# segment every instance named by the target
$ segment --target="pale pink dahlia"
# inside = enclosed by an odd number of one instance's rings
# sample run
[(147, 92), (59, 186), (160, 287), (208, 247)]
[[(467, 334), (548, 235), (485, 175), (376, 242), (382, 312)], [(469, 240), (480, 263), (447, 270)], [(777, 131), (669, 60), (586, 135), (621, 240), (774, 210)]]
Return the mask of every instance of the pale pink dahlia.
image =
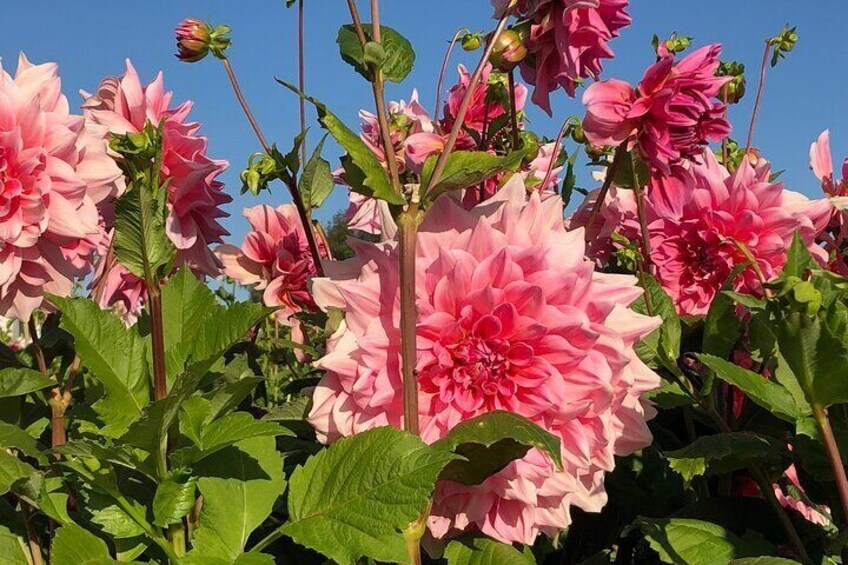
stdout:
[[(293, 326), (297, 323), (291, 316), (302, 311), (315, 311), (315, 305), (307, 287), (309, 279), (317, 273), (305, 234), (296, 209), (292, 203), (275, 208), (265, 205), (245, 209), (244, 214), (253, 229), (245, 237), (241, 248), (226, 244), (218, 247), (216, 251), (224, 265), (224, 272), (239, 283), (245, 285), (256, 285), (257, 290), (263, 290), (263, 301), (266, 306), (277, 307), (276, 318), (284, 325)], [(321, 255), (326, 257), (326, 250), (320, 237), (317, 241)]]
[(845, 214), (848, 210), (848, 157), (843, 161), (842, 172), (842, 178), (838, 180), (834, 177), (833, 161), (830, 146), (830, 132), (826, 129), (810, 147), (810, 166), (817, 178), (821, 181), (823, 191), (832, 205), (831, 217), (825, 230), (819, 233), (819, 237), (830, 254), (829, 268), (843, 275), (848, 275), (848, 264), (845, 257), (845, 243), (848, 236), (848, 219)]
[(106, 151), (105, 131), (86, 123), (84, 117), (70, 113), (67, 99), (62, 93), (57, 64), (32, 65), (21, 53), (14, 79), (0, 66), (0, 315), (27, 321), (35, 309), (41, 307), (45, 292), (66, 296), (71, 292), (75, 281), (91, 273), (94, 250), (101, 234), (98, 222), (98, 204), (118, 191), (121, 173)]
[[(516, 175), (491, 199), (467, 212), (451, 198), (440, 198), (422, 224), (418, 242), (417, 277), (419, 408), (423, 440), (434, 442), (463, 420), (494, 410), (507, 410), (523, 415), (562, 438), (564, 471), (558, 472), (547, 455), (534, 450), (477, 486), (440, 483), (429, 525), (431, 533), (438, 538), (476, 529), (505, 542), (531, 543), (540, 532), (550, 535), (569, 524), (571, 505), (596, 512), (606, 501), (602, 477), (614, 467), (614, 455), (630, 453), (652, 441), (645, 421), (655, 413), (642, 396), (659, 385), (660, 379), (635, 356), (633, 344), (658, 326), (659, 320), (640, 315), (626, 307), (642, 293), (632, 276), (597, 273), (584, 257), (583, 230), (566, 231), (562, 222), (562, 200), (553, 197), (543, 201), (536, 191), (528, 199), (522, 178)], [(345, 320), (329, 341), (327, 354), (316, 365), (327, 371), (314, 393), (310, 420), (322, 441), (328, 442), (381, 425), (402, 426), (402, 400), (399, 348), (398, 248), (395, 242), (376, 244), (355, 241), (356, 258), (327, 266), (328, 278), (313, 279), (314, 300), (323, 310), (341, 309)]]
[[(821, 248), (815, 245), (815, 237), (828, 221), (831, 205), (825, 200), (811, 201), (799, 193), (784, 190), (782, 182), (770, 182), (770, 166), (755, 169), (746, 159), (732, 175), (715, 160), (711, 152), (704, 152), (704, 164), (691, 167), (690, 171), (661, 183), (655, 182), (648, 192), (647, 207), (651, 245), (651, 262), (655, 265), (657, 278), (673, 299), (680, 313), (697, 315), (706, 313), (713, 298), (736, 266), (749, 262), (740, 244), (753, 256), (764, 278), (769, 280), (778, 275), (786, 260), (786, 253), (797, 230), (813, 253), (821, 257)], [(747, 268), (736, 279), (736, 290), (757, 294), (763, 292), (755, 269)]]
[(721, 140), (730, 133), (730, 125), (726, 117), (726, 106), (716, 98), (722, 87), (733, 77), (717, 77), (716, 72), (720, 63), (721, 45), (715, 44), (696, 50), (676, 63), (673, 55), (664, 56), (647, 70), (637, 89), (620, 80), (606, 80), (594, 83), (584, 93), (583, 102), (588, 106), (583, 128), (588, 140), (597, 145), (619, 145), (627, 140), (629, 146), (636, 145), (644, 159), (655, 170), (668, 174), (673, 166), (699, 157), (709, 142)]
[(531, 100), (551, 115), (550, 93), (562, 86), (570, 97), (575, 95), (577, 85), (584, 79), (598, 77), (602, 71), (602, 60), (615, 57), (608, 43), (619, 34), (621, 29), (629, 25), (632, 20), (626, 10), (630, 0), (523, 0), (519, 5), (519, 17), (530, 19), (532, 23), (527, 44), (528, 56), (521, 65), (522, 77), (535, 87)]
[[(120, 78), (110, 77), (103, 80), (95, 94), (82, 93), (86, 98), (82, 106), (88, 119), (116, 135), (140, 131), (148, 120), (157, 126), (164, 122), (162, 177), (168, 180), (168, 217), (166, 227), (168, 236), (177, 249), (177, 265), (187, 264), (198, 276), (220, 274), (221, 265), (209, 246), (223, 241), (228, 233), (218, 221), (228, 215), (221, 207), (232, 200), (224, 191), (223, 183), (215, 179), (229, 166), (226, 161), (210, 159), (206, 154), (208, 140), (198, 134), (200, 124), (187, 121), (192, 106), (191, 102), (185, 102), (176, 107), (170, 107), (173, 93), (165, 92), (161, 73), (148, 85), (142, 86), (138, 74), (128, 59), (126, 73)], [(143, 284), (114, 262), (103, 267), (101, 275), (112, 279), (107, 282), (96, 284), (98, 299), (104, 307), (131, 299), (144, 299)], [(123, 288), (128, 284), (133, 287), (132, 291), (117, 295), (103, 294), (103, 289)], [(126, 311), (140, 311), (140, 303), (130, 304)], [(138, 285), (143, 289), (137, 292)]]

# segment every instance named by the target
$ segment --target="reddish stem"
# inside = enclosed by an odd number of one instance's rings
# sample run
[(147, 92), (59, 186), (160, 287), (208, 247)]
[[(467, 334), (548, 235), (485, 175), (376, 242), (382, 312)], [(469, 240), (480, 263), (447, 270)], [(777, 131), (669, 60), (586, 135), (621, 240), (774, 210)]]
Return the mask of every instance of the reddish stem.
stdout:
[[(299, 0), (298, 7), (298, 87), (301, 92), (305, 92), (305, 39), (304, 16), (304, 5), (303, 0)], [(302, 137), (306, 129), (305, 106), (306, 102), (304, 97), (299, 96), (299, 110), (300, 132)], [(307, 151), (305, 135), (301, 147), (301, 162), (305, 165)]]
[(768, 58), (771, 48), (771, 44), (767, 40), (765, 47), (761, 66), (759, 83), (751, 118), (744, 156), (747, 158), (747, 154), (751, 147), (755, 129), (758, 114), (763, 94), (767, 71)]
[(454, 46), (462, 33), (468, 32), (468, 28), (462, 28), (456, 32), (453, 38), (450, 42), (449, 46), (444, 56), (437, 84), (436, 99), (435, 106), (432, 118), (437, 119), (440, 111), (443, 84), (447, 69)]
[(843, 512), (843, 519), (848, 521), (848, 479), (836, 440), (825, 409), (817, 404), (813, 404), (813, 415), (821, 433), (826, 452), (835, 477), (838, 492)]
[(589, 240), (591, 229), (594, 225), (603, 206), (607, 195), (623, 159), (628, 154), (625, 146), (626, 142), (617, 148), (612, 162), (608, 167), (604, 181), (593, 206), (586, 224), (584, 236), (587, 242)]

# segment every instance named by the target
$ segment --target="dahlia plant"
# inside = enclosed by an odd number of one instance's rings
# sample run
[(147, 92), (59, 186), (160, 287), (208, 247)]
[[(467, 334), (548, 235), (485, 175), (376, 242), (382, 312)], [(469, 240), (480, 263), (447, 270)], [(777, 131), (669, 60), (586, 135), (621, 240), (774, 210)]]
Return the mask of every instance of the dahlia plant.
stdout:
[[(236, 190), (219, 179), (229, 163), (211, 158), (190, 102), (174, 103), (161, 74), (145, 85), (129, 61), (121, 76), (105, 78), (72, 109), (53, 63), (34, 64), (21, 54), (15, 74), (0, 70), (0, 562), (14, 564), (148, 563), (234, 565), (283, 563), (610, 564), (838, 564), (848, 559), (848, 486), (844, 458), (848, 440), (848, 296), (846, 179), (834, 174), (828, 130), (810, 147), (811, 184), (822, 193), (813, 199), (785, 188), (775, 165), (753, 143), (767, 75), (799, 40), (793, 27), (767, 40), (745, 145), (732, 141), (728, 107), (746, 95), (745, 65), (722, 59), (722, 47), (678, 35), (646, 41), (645, 69), (636, 85), (603, 73), (616, 40), (632, 22), (628, 0), (494, 0), (491, 32), (456, 31), (445, 54), (432, 111), (415, 87), (407, 100), (386, 101), (386, 82), (403, 83), (416, 61), (412, 46), (398, 30), (380, 24), (380, 1), (371, 0), (366, 24), (355, 0), (338, 4), (351, 20), (338, 31), (338, 51), (375, 102), (350, 126), (306, 90), (304, 0), (286, 0), (298, 17), (298, 78), (278, 83), (301, 104), (294, 142), (278, 145), (264, 136), (230, 62), (231, 28), (188, 17), (175, 28), (179, 61), (221, 65), (258, 145), (247, 149), (241, 200), (269, 190), (276, 203), (246, 206), (244, 239), (232, 241), (223, 226)], [(553, 140), (533, 131), (527, 112), (532, 103), (552, 116), (552, 98), (577, 99)], [(350, 200), (326, 227), (314, 216), (335, 189)], [(473, 59), (446, 88), (456, 43)], [(307, 108), (314, 108), (325, 136), (309, 150)], [(340, 164), (322, 157), (327, 142), (340, 146)], [(578, 187), (579, 175), (600, 186)]]

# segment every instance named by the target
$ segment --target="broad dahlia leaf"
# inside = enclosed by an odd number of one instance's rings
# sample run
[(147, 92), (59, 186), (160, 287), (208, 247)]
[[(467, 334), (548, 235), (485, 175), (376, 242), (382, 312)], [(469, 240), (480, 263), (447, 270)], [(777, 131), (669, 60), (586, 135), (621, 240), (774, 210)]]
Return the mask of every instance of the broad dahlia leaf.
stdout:
[(490, 539), (479, 537), (474, 538), (453, 540), (449, 542), (444, 554), (449, 565), (533, 565), (536, 561), (532, 556), (520, 551), (513, 546)]
[(197, 478), (183, 471), (174, 471), (158, 485), (152, 503), (152, 507), (155, 525), (164, 527), (178, 522), (191, 511), (196, 499), (195, 495), (197, 482)]
[(561, 442), (559, 438), (520, 415), (504, 411), (494, 411), (462, 422), (452, 429), (447, 436), (434, 444), (437, 447), (462, 455), (465, 460), (456, 460), (448, 464), (439, 476), (440, 480), (449, 480), (468, 485), (478, 484), (502, 469), (511, 461), (523, 458), (529, 449), (535, 448), (548, 454), (558, 469), (562, 470)]
[(749, 558), (735, 559), (728, 563), (728, 565), (799, 565), (799, 562), (794, 560), (776, 557), (753, 557)]
[(419, 438), (392, 427), (381, 427), (341, 440), (311, 458), (291, 475), (288, 505), (290, 519), (280, 530), (298, 543), (315, 550), (340, 563), (351, 563), (364, 556), (380, 561), (405, 562), (408, 556), (402, 532), (425, 512), (439, 474), (449, 462), (459, 459), (458, 455), (424, 444)]
[(48, 462), (46, 457), (43, 453), (43, 449), (33, 437), (25, 430), (15, 425), (4, 422), (0, 422), (0, 448), (15, 449), (27, 456), (36, 459), (42, 465), (47, 465)]
[(276, 79), (280, 84), (312, 103), (316, 108), (320, 124), (326, 129), (347, 152), (341, 159), (344, 170), (341, 176), (345, 183), (354, 191), (396, 205), (402, 205), (406, 203), (403, 197), (394, 191), (388, 175), (381, 162), (373, 152), (354, 131), (349, 128), (323, 104), (317, 100), (302, 93), (294, 86), (284, 81)]
[(362, 76), (367, 80), (372, 80), (368, 64), (378, 64), (385, 80), (398, 83), (402, 82), (411, 71), (415, 61), (415, 53), (411, 44), (405, 37), (395, 30), (386, 26), (380, 25), (382, 54), (378, 57), (374, 56), (376, 50), (371, 39), (371, 31), (372, 27), (370, 23), (362, 23), (367, 41), (366, 47), (369, 51), (364, 51), (361, 45), (356, 31), (353, 25), (345, 25), (340, 28), (336, 39), (342, 59), (349, 64)]
[(13, 485), (19, 481), (29, 478), (36, 473), (35, 469), (26, 463), (4, 450), (0, 450), (0, 495), (4, 495), (12, 489)]
[(169, 279), (162, 289), (162, 304), (164, 323), (164, 337), (166, 353), (181, 344), (195, 340), (202, 329), (209, 316), (211, 311), (220, 309), (215, 297), (211, 290), (201, 283), (188, 267), (184, 266)]
[(697, 354), (698, 360), (715, 372), (720, 379), (733, 385), (740, 389), (754, 402), (778, 417), (792, 423), (804, 416), (799, 410), (791, 393), (781, 385), (765, 378), (761, 375), (709, 354)]
[(210, 563), (200, 558), (221, 558), (222, 562), (255, 563), (251, 560), (240, 557), (250, 534), (269, 516), (277, 499), (284, 491), (286, 482), (283, 472), (283, 455), (277, 452), (274, 439), (269, 437), (259, 437), (245, 440), (221, 450), (214, 458), (200, 463), (193, 469), (199, 477), (198, 486), (204, 500), (198, 528), (193, 539), (193, 548), (188, 557), (197, 559), (197, 563)]
[(38, 371), (25, 368), (9, 368), (0, 370), (0, 398), (17, 397), (55, 386), (56, 382), (48, 378)]
[(24, 554), (23, 546), (20, 542), (18, 536), (14, 534), (5, 526), (0, 526), (0, 553), (3, 557), (3, 565), (29, 565), (29, 557)]
[(697, 476), (701, 476), (709, 472), (717, 474), (727, 473), (739, 469), (745, 468), (754, 463), (760, 464), (779, 459), (779, 453), (776, 446), (766, 437), (750, 432), (728, 432), (698, 438), (692, 443), (681, 449), (663, 453), (669, 461), (670, 467), (681, 475), (687, 483)]
[(282, 435), (294, 436), (292, 432), (276, 423), (271, 421), (256, 420), (252, 415), (246, 412), (232, 412), (202, 427), (198, 438), (199, 442), (194, 446), (177, 451), (173, 454), (175, 464), (182, 466), (188, 466), (242, 440), (255, 437), (274, 437)]
[(736, 558), (741, 558), (772, 554), (775, 549), (758, 535), (749, 535), (739, 536), (716, 524), (694, 519), (658, 519), (638, 518), (634, 525), (641, 529), (652, 549), (658, 553), (662, 562), (678, 565), (713, 565), (719, 563), (727, 563)]
[[(665, 367), (673, 373), (679, 373), (676, 360), (679, 356), (681, 341), (681, 323), (672, 299), (654, 277), (648, 274), (642, 274), (642, 282), (650, 298), (652, 315), (659, 316), (663, 321), (662, 326), (634, 346), (636, 351), (649, 366), (652, 362)], [(634, 310), (644, 314), (649, 313), (644, 294), (632, 306)]]
[(335, 185), (329, 162), (321, 157), (322, 150), (326, 137), (326, 133), (316, 147), (312, 155), (305, 165), (303, 172), (298, 183), (298, 188), (307, 210), (320, 207), (332, 191)]
[[(725, 358), (729, 357), (733, 349), (743, 332), (742, 324), (736, 313), (736, 306), (733, 297), (722, 291), (716, 295), (710, 306), (705, 319), (704, 332), (702, 343), (703, 352)], [(745, 266), (739, 264), (728, 278), (723, 287), (724, 291), (732, 291), (733, 285), (737, 276), (744, 270)]]
[(115, 211), (115, 234), (113, 242), (113, 249), (118, 262), (139, 278), (145, 280), (165, 274), (163, 268), (173, 260), (176, 249), (165, 232), (167, 190), (163, 187), (158, 188), (159, 195), (155, 197), (147, 187), (137, 186), (118, 199)]
[(781, 275), (784, 279), (789, 276), (803, 277), (807, 270), (818, 269), (819, 265), (810, 253), (807, 246), (797, 230), (793, 237), (792, 243), (787, 253), (786, 261)]
[(81, 564), (106, 565), (119, 562), (111, 558), (108, 547), (105, 542), (78, 525), (70, 524), (57, 530), (52, 546), (51, 555), (51, 562), (55, 565), (77, 565)]
[[(433, 202), (443, 193), (475, 186), (496, 175), (509, 170), (517, 169), (527, 154), (526, 150), (519, 150), (502, 157), (481, 151), (454, 151), (449, 157), (444, 170), (437, 184), (430, 189), (425, 196), (427, 205)], [(421, 186), (425, 187), (429, 185), (439, 155), (432, 155), (426, 160), (422, 171)]]
[(75, 349), (83, 364), (103, 386), (105, 395), (92, 406), (104, 424), (101, 434), (114, 437), (125, 431), (130, 424), (138, 419), (149, 400), (151, 379), (147, 362), (147, 343), (139, 334), (137, 327), (126, 328), (121, 320), (110, 312), (101, 310), (95, 302), (81, 298), (61, 298), (53, 296), (49, 299), (61, 312), (61, 326), (74, 337)]

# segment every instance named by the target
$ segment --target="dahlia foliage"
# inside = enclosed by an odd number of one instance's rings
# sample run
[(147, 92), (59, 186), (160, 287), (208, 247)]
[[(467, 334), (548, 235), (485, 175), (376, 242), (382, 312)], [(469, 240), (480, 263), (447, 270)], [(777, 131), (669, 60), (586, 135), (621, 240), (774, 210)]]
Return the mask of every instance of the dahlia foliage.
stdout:
[[(56, 63), (33, 64), (21, 53), (14, 76), (0, 66), (0, 559), (13, 564), (139, 563), (196, 564), (339, 563), (484, 564), (527, 563), (643, 564), (842, 563), (848, 552), (848, 481), (844, 458), (848, 411), (848, 158), (836, 173), (827, 129), (810, 147), (810, 186), (800, 192), (786, 188), (772, 142), (754, 136), (767, 76), (799, 41), (794, 27), (766, 40), (751, 120), (732, 135), (729, 108), (746, 96), (746, 68), (717, 43), (697, 47), (683, 34), (645, 43), (642, 79), (633, 84), (603, 71), (633, 19), (649, 11), (626, 0), (493, 0), (493, 32), (458, 31), (446, 51), (432, 107), (424, 84), (402, 101), (385, 101), (386, 82), (404, 83), (416, 60), (410, 41), (393, 28), (365, 23), (364, 2), (348, 1), (351, 22), (337, 32), (340, 56), (372, 92), (353, 127), (304, 89), (311, 3), (290, 1), (298, 24), (298, 86), (277, 78), (303, 104), (293, 143), (268, 142), (231, 65), (231, 28), (189, 18), (175, 26), (176, 56), (183, 63), (220, 64), (256, 140), (241, 176), (242, 220), (228, 220), (237, 189), (224, 183), (227, 161), (213, 159), (189, 102), (175, 103), (160, 74), (145, 86), (132, 64), (75, 102), (65, 98)], [(326, 137), (308, 136), (310, 105)], [(320, 221), (339, 200), (347, 203), (326, 226)], [(379, 1), (371, 0), (369, 18), (378, 19)]]

